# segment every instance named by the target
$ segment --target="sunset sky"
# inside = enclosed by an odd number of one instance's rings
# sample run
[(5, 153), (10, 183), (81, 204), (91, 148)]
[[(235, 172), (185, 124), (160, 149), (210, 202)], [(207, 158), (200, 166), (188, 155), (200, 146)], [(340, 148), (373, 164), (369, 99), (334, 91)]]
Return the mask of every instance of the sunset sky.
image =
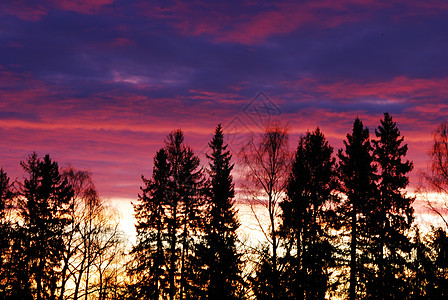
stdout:
[(170, 130), (182, 128), (187, 141), (201, 157), (217, 123), (222, 123), (232, 150), (236, 152), (243, 133), (259, 131), (264, 123), (274, 118), (289, 123), (291, 149), (296, 148), (298, 135), (319, 126), (335, 149), (340, 148), (357, 115), (373, 132), (384, 112), (390, 112), (409, 146), (408, 158), (416, 163), (410, 183), (414, 188), (418, 182), (418, 172), (425, 169), (434, 128), (448, 118), (448, 1), (403, 1), (343, 1), (267, 1), (75, 0), (8, 0), (0, 2), (0, 163), (13, 179), (23, 177), (18, 163), (34, 150), (41, 156), (48, 153), (63, 166), (68, 164), (91, 171), (100, 194), (108, 199), (136, 199), (141, 184), (140, 175), (151, 176), (153, 157)]

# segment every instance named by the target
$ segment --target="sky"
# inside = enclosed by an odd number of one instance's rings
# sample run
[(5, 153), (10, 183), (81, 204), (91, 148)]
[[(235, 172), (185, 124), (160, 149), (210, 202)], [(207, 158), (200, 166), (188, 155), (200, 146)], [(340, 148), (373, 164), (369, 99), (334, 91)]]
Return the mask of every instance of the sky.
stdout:
[(382, 1), (360, 0), (283, 1), (59, 0), (7, 0), (0, 3), (0, 164), (13, 179), (24, 177), (18, 163), (35, 150), (41, 157), (47, 153), (62, 166), (69, 165), (92, 172), (99, 194), (106, 198), (127, 203), (138, 196), (142, 174), (151, 177), (153, 157), (171, 130), (182, 128), (186, 139), (206, 165), (204, 153), (216, 125), (221, 123), (231, 149), (236, 153), (246, 134), (259, 132), (268, 121), (279, 120), (289, 125), (291, 150), (295, 149), (299, 135), (319, 126), (336, 152), (358, 116), (373, 134), (384, 112), (390, 112), (410, 148), (407, 157), (415, 166), (411, 176), (411, 189), (418, 185), (418, 174), (426, 168), (433, 130), (448, 118), (448, 3), (444, 1)]

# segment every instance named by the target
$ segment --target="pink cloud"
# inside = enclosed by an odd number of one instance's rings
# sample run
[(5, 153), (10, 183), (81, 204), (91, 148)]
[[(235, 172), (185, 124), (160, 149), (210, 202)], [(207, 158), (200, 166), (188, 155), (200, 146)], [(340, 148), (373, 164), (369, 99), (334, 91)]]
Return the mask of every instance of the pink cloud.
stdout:
[[(209, 103), (217, 103), (233, 105), (241, 105), (242, 101), (242, 97), (237, 94), (230, 92), (218, 92), (202, 90), (189, 90), (189, 93), (192, 95), (187, 98), (201, 100), (207, 100), (211, 102)], [(225, 109), (222, 106), (221, 109)]]
[(126, 47), (135, 45), (135, 42), (127, 38), (121, 37), (120, 37), (113, 40), (112, 45), (118, 47)]
[(398, 102), (416, 98), (435, 98), (440, 100), (444, 100), (448, 94), (448, 78), (423, 79), (415, 78), (409, 78), (404, 76), (394, 77), (391, 81), (362, 83), (351, 81), (346, 81), (323, 84), (316, 80), (311, 78), (307, 78), (292, 82), (283, 82), (283, 86), (307, 91), (310, 93), (321, 93), (331, 98), (344, 99), (348, 100), (357, 99), (383, 99), (389, 102)]
[(35, 3), (31, 4), (26, 0), (15, 0), (11, 1), (7, 1), (9, 2), (0, 4), (0, 14), (4, 15), (7, 14), (12, 15), (23, 20), (30, 21), (39, 21), (43, 16), (47, 15), (48, 9), (44, 4), (39, 4)]
[[(382, 105), (387, 109), (387, 104), (395, 104), (402, 105), (402, 111), (396, 115), (391, 113), (405, 138), (405, 142), (409, 144), (409, 159), (414, 161), (416, 170), (412, 175), (412, 185), (416, 185), (418, 181), (417, 170), (426, 169), (427, 154), (432, 142), (432, 132), (441, 120), (441, 117), (448, 114), (448, 104), (446, 104), (448, 92), (448, 78), (425, 79), (401, 77), (396, 77), (389, 81), (362, 83), (345, 81), (324, 84), (316, 80), (308, 78), (292, 83), (283, 83), (289, 88), (303, 93), (305, 97), (300, 97), (302, 101), (316, 101), (316, 99), (325, 99), (330, 102), (348, 104), (365, 102)], [(302, 120), (301, 125), (307, 128), (319, 125), (322, 129), (336, 145), (340, 144), (350, 130), (355, 117), (359, 115), (365, 126), (369, 126), (373, 138), (374, 129), (379, 125), (382, 114), (374, 114), (362, 108), (360, 103), (360, 110), (339, 111), (317, 108), (306, 108), (288, 117), (288, 118)]]
[(58, 8), (58, 9), (77, 12), (77, 13), (92, 14), (97, 12), (104, 6), (112, 4), (115, 0), (52, 0), (49, 2)]
[[(11, 89), (0, 89), (0, 98), (7, 100), (0, 103), (0, 109), (11, 112), (12, 118), (0, 119), (0, 128), (30, 130), (82, 130), (95, 131), (100, 130), (118, 132), (149, 133), (167, 133), (176, 128), (182, 128), (195, 134), (202, 135), (206, 134), (216, 125), (214, 120), (206, 117), (212, 114), (216, 114), (215, 110), (220, 101), (212, 101), (213, 93), (207, 95), (211, 101), (206, 101), (202, 96), (196, 99), (201, 101), (193, 105), (185, 100), (191, 100), (195, 97), (181, 96), (174, 98), (150, 98), (144, 95), (116, 90), (112, 90), (91, 95), (88, 99), (66, 98), (57, 100), (57, 105), (51, 100), (54, 95), (59, 95), (57, 86), (50, 86), (26, 76), (29, 80), (20, 81), (20, 75), (11, 73)], [(232, 116), (233, 111), (229, 108), (220, 110), (221, 121), (224, 121)], [(35, 115), (32, 119), (27, 118), (15, 117), (17, 112)], [(24, 86), (18, 85), (14, 87), (16, 81), (29, 83)], [(229, 99), (235, 97), (230, 94), (222, 94), (222, 97)], [(203, 119), (200, 125), (196, 123), (197, 118)], [(102, 103), (91, 107), (91, 103)], [(0, 69), (0, 80), (2, 73)]]
[[(263, 11), (256, 13), (257, 6), (245, 3), (239, 3), (244, 7), (246, 12), (240, 12), (236, 14), (234, 9), (224, 2), (217, 5), (210, 6), (209, 9), (205, 9), (207, 5), (190, 2), (181, 2), (177, 1), (172, 7), (160, 9), (142, 2), (139, 5), (144, 14), (156, 18), (167, 19), (173, 26), (183, 34), (196, 36), (201, 35), (211, 35), (216, 42), (233, 42), (245, 44), (254, 44), (263, 41), (270, 36), (280, 34), (290, 33), (303, 25), (311, 22), (315, 20), (308, 3), (297, 4), (293, 2), (281, 3)], [(323, 27), (328, 22), (324, 22)]]
[[(287, 1), (273, 2), (270, 6), (248, 1), (238, 2), (239, 9), (235, 9), (234, 4), (223, 2), (212, 4), (194, 2), (176, 1), (173, 5), (165, 7), (155, 6), (142, 1), (138, 5), (139, 9), (147, 16), (165, 20), (184, 35), (208, 35), (216, 42), (230, 42), (250, 45), (264, 42), (270, 37), (290, 33), (306, 26), (321, 28), (332, 28), (347, 23), (369, 19), (376, 16), (384, 10), (393, 9), (398, 1), (381, 2), (370, 0), (359, 1), (353, 0), (333, 1), (325, 0), (323, 1)], [(448, 11), (448, 5), (441, 1), (432, 2), (408, 1), (403, 6), (403, 10), (395, 14), (395, 19), (417, 15), (428, 15)]]
[(47, 15), (50, 10), (55, 9), (70, 11), (86, 14), (92, 14), (96, 13), (105, 6), (112, 4), (115, 0), (44, 0), (40, 1), (18, 0), (13, 0), (0, 4), (0, 14), (7, 14), (12, 15), (23, 20), (37, 22)]
[(35, 109), (29, 109), (27, 104), (31, 102), (37, 102), (38, 99), (42, 97), (49, 97), (55, 94), (59, 87), (55, 86), (50, 86), (44, 82), (36, 79), (29, 73), (20, 73), (8, 71), (0, 68), (0, 100), (0, 111), (2, 110), (6, 111), (12, 109), (22, 112), (30, 111), (35, 112)]
[[(150, 175), (150, 168), (155, 151), (162, 146), (166, 134), (177, 128), (183, 129), (187, 140), (198, 153), (204, 150), (218, 121), (225, 127), (235, 117), (245, 118), (240, 106), (246, 102), (231, 90), (220, 92), (208, 90), (190, 90), (189, 94), (170, 98), (152, 98), (144, 94), (114, 90), (90, 95), (88, 99), (66, 97), (52, 101), (54, 95), (60, 95), (58, 86), (51, 86), (35, 79), (29, 74), (20, 74), (8, 71), (0, 67), (0, 82), (6, 87), (0, 90), (0, 97), (8, 100), (0, 103), (0, 110), (7, 109), (25, 113), (37, 113), (37, 118), (21, 117), (0, 119), (0, 134), (7, 137), (2, 145), (6, 151), (3, 159), (8, 163), (0, 162), (7, 168), (18, 166), (18, 161), (34, 150), (42, 154), (49, 152), (60, 162), (70, 162), (75, 166), (93, 171), (101, 192), (107, 196), (118, 195), (125, 196), (138, 192), (139, 174)], [(448, 111), (448, 104), (441, 100), (447, 93), (448, 79), (417, 79), (398, 77), (390, 81), (366, 83), (344, 82), (325, 84), (313, 79), (284, 83), (291, 90), (304, 90), (310, 100), (316, 99), (315, 93), (322, 94), (335, 103), (343, 99), (351, 101), (377, 95), (380, 99), (398, 101), (402, 98), (406, 100), (407, 108), (397, 116), (393, 115), (410, 148), (408, 158), (415, 162), (416, 170), (426, 168), (427, 153), (431, 143), (431, 133), (437, 124), (433, 117)], [(335, 149), (341, 148), (346, 134), (350, 131), (355, 117), (359, 116), (370, 129), (372, 134), (379, 123), (382, 113), (373, 114), (365, 111), (337, 111), (315, 107), (307, 107), (295, 112), (285, 112), (279, 117), (284, 121), (288, 121), (291, 127), (291, 149), (295, 148), (298, 135), (319, 126)], [(413, 95), (433, 97), (431, 104), (411, 99)], [(259, 132), (260, 128), (247, 121), (248, 131)], [(412, 185), (417, 183), (416, 175), (412, 174)], [(120, 186), (125, 181), (127, 186)]]

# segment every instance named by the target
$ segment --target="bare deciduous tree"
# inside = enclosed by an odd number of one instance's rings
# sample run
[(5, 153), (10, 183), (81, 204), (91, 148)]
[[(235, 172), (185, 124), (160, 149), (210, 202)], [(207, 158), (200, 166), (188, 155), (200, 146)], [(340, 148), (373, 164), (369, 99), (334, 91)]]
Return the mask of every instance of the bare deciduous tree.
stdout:
[(123, 242), (120, 231), (118, 227), (119, 223), (118, 213), (112, 207), (108, 206), (107, 202), (99, 197), (89, 173), (71, 168), (66, 168), (63, 173), (64, 178), (72, 185), (75, 192), (75, 196), (71, 204), (70, 216), (72, 223), (65, 236), (65, 243), (64, 262), (62, 270), (62, 279), (59, 299), (89, 299), (93, 298), (103, 299), (105, 288), (110, 280), (109, 270), (115, 267), (120, 253), (118, 249), (122, 248)]
[[(272, 273), (271, 283), (272, 281), (271, 294), (274, 300), (278, 295), (279, 285), (278, 262), (278, 249), (279, 245), (277, 229), (279, 214), (279, 202), (284, 195), (291, 157), (288, 147), (288, 135), (287, 128), (277, 123), (272, 123), (266, 127), (264, 133), (257, 138), (251, 137), (241, 151), (241, 156), (246, 177), (246, 185), (245, 189), (249, 194), (249, 202), (255, 217), (266, 239), (270, 246), (270, 270)], [(268, 226), (265, 225), (257, 211), (259, 207), (265, 208), (268, 216)]]
[[(428, 168), (428, 172), (424, 173), (423, 176), (424, 180), (428, 183), (427, 190), (438, 193), (445, 201), (440, 201), (436, 202), (428, 198), (427, 203), (430, 209), (441, 218), (441, 219), (448, 230), (448, 220), (446, 216), (448, 212), (448, 203), (445, 198), (448, 197), (448, 122), (445, 122), (439, 125), (433, 134), (433, 143), (431, 151), (429, 153), (430, 158)], [(423, 192), (424, 188), (421, 188), (419, 192)]]

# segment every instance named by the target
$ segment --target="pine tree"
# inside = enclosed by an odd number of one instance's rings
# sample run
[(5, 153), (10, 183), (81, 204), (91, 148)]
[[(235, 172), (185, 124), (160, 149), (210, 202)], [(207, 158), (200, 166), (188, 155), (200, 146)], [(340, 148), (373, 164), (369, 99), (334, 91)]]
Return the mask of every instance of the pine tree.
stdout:
[(12, 184), (10, 183), (10, 179), (7, 174), (3, 169), (4, 168), (0, 168), (0, 222), (3, 222), (2, 223), (6, 221), (7, 215), (8, 206), (10, 206), (14, 196), (14, 193), (12, 189)]
[(199, 245), (198, 249), (201, 254), (200, 258), (204, 265), (202, 277), (207, 299), (237, 299), (237, 287), (241, 283), (240, 270), (241, 260), (236, 248), (237, 238), (237, 230), (239, 226), (234, 205), (234, 185), (231, 173), (233, 166), (231, 162), (232, 156), (224, 143), (223, 131), (221, 125), (217, 125), (213, 139), (208, 143), (212, 153), (206, 155), (209, 160), (209, 185), (207, 191), (207, 196), (206, 215), (204, 219), (204, 243)]
[(431, 296), (435, 299), (448, 299), (448, 236), (446, 231), (441, 228), (433, 229), (433, 236), (431, 244), (431, 248), (435, 251), (434, 259), (435, 271), (436, 277), (431, 280), (429, 284), (431, 285), (433, 294)]
[(379, 194), (372, 215), (372, 222), (371, 227), (375, 230), (372, 234), (374, 239), (373, 243), (375, 260), (374, 264), (376, 267), (372, 281), (368, 286), (368, 296), (377, 299), (388, 299), (392, 297), (405, 298), (407, 288), (405, 270), (406, 258), (403, 256), (411, 251), (411, 243), (406, 233), (410, 228), (414, 219), (412, 206), (413, 198), (407, 197), (404, 191), (409, 182), (407, 175), (413, 168), (413, 164), (408, 161), (403, 161), (408, 149), (406, 144), (402, 145), (404, 138), (400, 136), (400, 132), (389, 114), (385, 112), (384, 117), (375, 133), (377, 139), (373, 141), (374, 159), (378, 166), (378, 182)]
[(23, 249), (23, 262), (24, 269), (20, 271), (23, 275), (19, 282), (22, 291), (32, 294), (24, 295), (25, 298), (44, 299), (55, 299), (62, 258), (64, 229), (70, 221), (67, 215), (69, 202), (73, 196), (73, 189), (61, 177), (57, 163), (51, 160), (48, 154), (40, 160), (35, 152), (29, 156), (27, 161), (20, 163), (27, 175), (20, 190), (19, 205), (19, 215), (22, 220), (19, 238), (15, 246)]
[(12, 203), (14, 197), (14, 193), (12, 189), (12, 185), (6, 172), (0, 167), (0, 299), (5, 299), (9, 295), (8, 290), (10, 290), (9, 281), (11, 280), (12, 270), (13, 266), (10, 265), (10, 246), (13, 237), (12, 232), (12, 224), (8, 217), (8, 210)]
[(407, 299), (445, 299), (448, 297), (448, 238), (445, 231), (441, 228), (436, 228), (432, 227), (430, 232), (426, 236), (422, 236), (418, 228), (414, 231), (413, 243), (414, 251), (412, 257), (412, 261), (410, 269), (412, 271), (411, 276), (407, 283), (410, 292)]
[(130, 271), (140, 279), (135, 287), (137, 291), (136, 297), (179, 299), (187, 299), (194, 298), (201, 288), (198, 284), (199, 269), (197, 269), (196, 246), (202, 236), (201, 222), (203, 217), (203, 173), (199, 165), (199, 158), (195, 156), (193, 150), (184, 144), (184, 138), (182, 130), (176, 130), (168, 134), (165, 145), (155, 156), (153, 177), (150, 181), (143, 177), (144, 185), (138, 203), (134, 205), (137, 221), (138, 244), (133, 248), (135, 269)]
[[(169, 295), (170, 299), (174, 299), (176, 292), (176, 286), (178, 286), (178, 293), (181, 299), (186, 298), (192, 298), (200, 289), (196, 283), (198, 274), (198, 270), (193, 267), (195, 244), (200, 236), (200, 223), (202, 216), (203, 196), (201, 192), (203, 188), (203, 174), (202, 170), (199, 166), (200, 162), (198, 157), (194, 155), (193, 150), (184, 144), (184, 136), (182, 130), (176, 130), (168, 134), (165, 147), (170, 167), (170, 180), (169, 184), (167, 221), (168, 227), (168, 242), (170, 246), (168, 252), (169, 266), (168, 270), (169, 276)], [(180, 278), (176, 284), (176, 278)]]
[(288, 287), (290, 299), (324, 299), (327, 289), (330, 274), (328, 270), (332, 265), (333, 246), (330, 241), (330, 229), (334, 213), (330, 204), (336, 199), (332, 195), (335, 185), (336, 172), (335, 167), (335, 160), (332, 156), (333, 149), (329, 144), (318, 127), (313, 133), (309, 132), (300, 138), (299, 143), (294, 159), (286, 191), (286, 198), (281, 202), (282, 214), (282, 225), (279, 232), (286, 238), (286, 247), (289, 251), (285, 257), (291, 269), (292, 278), (285, 283)]
[[(369, 222), (370, 214), (374, 200), (377, 195), (375, 182), (376, 178), (375, 174), (376, 170), (373, 163), (372, 148), (369, 137), (369, 130), (365, 128), (359, 118), (354, 121), (352, 134), (347, 134), (347, 140), (344, 141), (345, 151), (339, 149), (338, 156), (340, 160), (339, 167), (339, 174), (342, 187), (342, 192), (346, 195), (346, 199), (341, 205), (340, 210), (344, 224), (350, 233), (350, 251), (349, 255), (350, 259), (349, 265), (350, 269), (349, 280), (349, 298), (352, 300), (357, 299), (359, 290), (364, 289), (366, 274), (366, 270), (365, 265), (369, 263), (366, 259), (368, 258), (366, 249), (371, 243), (369, 228)], [(364, 254), (361, 257), (358, 252)]]
[(136, 218), (137, 244), (132, 251), (136, 265), (132, 272), (138, 276), (138, 283), (133, 287), (134, 293), (138, 298), (153, 299), (157, 300), (163, 293), (163, 287), (165, 286), (167, 277), (165, 264), (166, 262), (165, 255), (164, 238), (167, 233), (165, 220), (166, 218), (165, 209), (167, 205), (168, 187), (170, 172), (166, 151), (162, 148), (155, 154), (154, 161), (153, 175), (151, 181), (142, 176), (145, 186), (140, 188), (142, 192), (139, 196), (138, 204), (134, 204), (135, 218)]

